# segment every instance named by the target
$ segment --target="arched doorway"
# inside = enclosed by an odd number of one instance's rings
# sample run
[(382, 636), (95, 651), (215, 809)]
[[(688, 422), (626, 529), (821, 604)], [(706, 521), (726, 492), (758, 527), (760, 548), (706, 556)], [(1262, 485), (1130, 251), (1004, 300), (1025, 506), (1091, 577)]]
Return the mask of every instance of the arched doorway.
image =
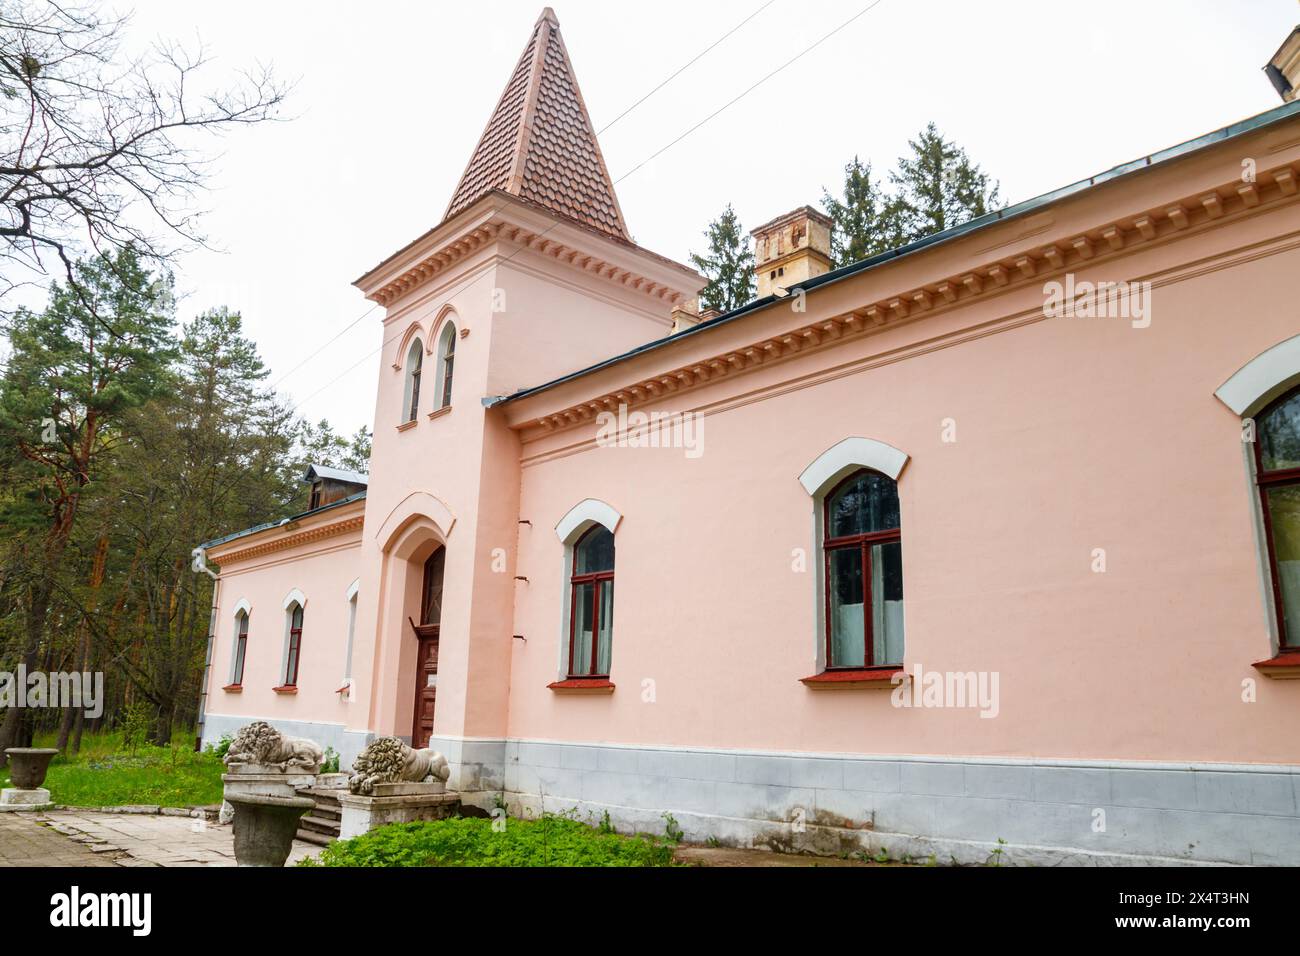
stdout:
[(411, 736), (411, 745), (416, 748), (426, 747), (432, 735), (436, 703), (440, 623), (446, 550), (439, 545), (424, 563), (419, 618), (411, 620), (417, 643), (413, 717)]

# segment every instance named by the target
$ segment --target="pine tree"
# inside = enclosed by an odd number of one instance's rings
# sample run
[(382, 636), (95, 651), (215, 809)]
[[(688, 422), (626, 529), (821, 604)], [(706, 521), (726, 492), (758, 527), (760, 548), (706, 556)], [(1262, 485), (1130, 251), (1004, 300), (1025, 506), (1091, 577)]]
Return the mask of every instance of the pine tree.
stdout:
[(964, 149), (945, 139), (932, 121), (909, 145), (912, 155), (899, 158), (897, 170), (890, 175), (896, 191), (885, 212), (898, 232), (899, 244), (905, 244), (945, 230), (999, 208), (998, 184), (969, 159)]
[[(8, 551), (20, 570), (21, 635), (15, 643), (18, 658), (32, 671), (53, 654), (63, 624), (58, 596), (85, 579), (74, 565), (78, 555), (72, 547), (80, 509), (95, 476), (120, 442), (119, 426), (130, 412), (167, 390), (174, 344), (171, 332), (174, 304), (170, 276), (150, 273), (129, 245), (111, 257), (107, 255), (76, 263), (73, 283), (52, 285), (49, 305), (40, 313), (18, 310), (8, 331), (12, 351), (0, 387), (0, 444), (23, 487), (23, 495), (6, 498), (4, 522), (26, 529), (21, 541)], [(0, 724), (0, 749), (30, 738), (32, 719), (24, 709), (10, 708)]]
[(732, 207), (729, 203), (722, 214), (710, 224), (704, 234), (708, 241), (708, 255), (690, 254), (690, 262), (709, 280), (700, 296), (702, 308), (727, 312), (751, 301), (754, 295), (754, 257), (746, 235)]
[(896, 220), (886, 215), (889, 199), (872, 179), (871, 164), (863, 164), (856, 155), (851, 162), (846, 165), (842, 199), (837, 199), (827, 190), (823, 189), (823, 207), (833, 222), (832, 245), (832, 259), (836, 267), (861, 260), (899, 245)]

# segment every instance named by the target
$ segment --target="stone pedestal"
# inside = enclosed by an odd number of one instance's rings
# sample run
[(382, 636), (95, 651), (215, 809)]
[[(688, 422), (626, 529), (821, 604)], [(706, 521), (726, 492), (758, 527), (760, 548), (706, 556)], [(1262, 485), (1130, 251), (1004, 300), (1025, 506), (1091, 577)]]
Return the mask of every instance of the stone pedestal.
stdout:
[(274, 796), (252, 793), (230, 793), (226, 796), (234, 808), (233, 832), (235, 856), (239, 867), (282, 867), (290, 854), (301, 816), (315, 807), (315, 802), (308, 798), (293, 796)]
[(385, 824), (442, 819), (452, 815), (460, 805), (459, 794), (447, 791), (444, 783), (399, 783), (375, 784), (372, 795), (342, 793), (339, 797), (341, 812), (340, 839), (347, 839), (360, 835)]
[(223, 786), (223, 803), (218, 818), (220, 823), (231, 823), (234, 812), (231, 802), (231, 794), (246, 794), (292, 798), (300, 791), (316, 785), (317, 775), (294, 768), (246, 763), (233, 763), (228, 766), (228, 772), (222, 775)]
[(316, 776), (314, 787), (320, 789), (346, 789), (349, 778), (349, 774), (345, 772), (337, 772), (335, 773), (321, 773)]
[(52, 806), (50, 790), (42, 788), (6, 788), (0, 791), (0, 812), (7, 811), (39, 810), (48, 808)]

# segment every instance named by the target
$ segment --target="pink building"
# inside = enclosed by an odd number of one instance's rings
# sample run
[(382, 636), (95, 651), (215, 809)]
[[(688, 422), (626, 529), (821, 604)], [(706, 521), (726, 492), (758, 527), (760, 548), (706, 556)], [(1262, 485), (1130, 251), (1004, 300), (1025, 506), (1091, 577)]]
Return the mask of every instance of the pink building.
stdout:
[(827, 221), (809, 208), (778, 217), (757, 232), (761, 298), (724, 316), (694, 314), (701, 276), (632, 242), (553, 14), (543, 12), (440, 222), (356, 281), (385, 311), (370, 477), (317, 469), (313, 510), (204, 545), (221, 574), (203, 733), (208, 742), (258, 717), (352, 756), (374, 735), (394, 735), (445, 751), (467, 802), (609, 815), (616, 826), (660, 830), (667, 812), (695, 839), (983, 861), (1000, 838), (1010, 860), (1300, 862), (1300, 744), (1300, 572), (1300, 105), (1292, 103), (871, 260), (829, 270)]

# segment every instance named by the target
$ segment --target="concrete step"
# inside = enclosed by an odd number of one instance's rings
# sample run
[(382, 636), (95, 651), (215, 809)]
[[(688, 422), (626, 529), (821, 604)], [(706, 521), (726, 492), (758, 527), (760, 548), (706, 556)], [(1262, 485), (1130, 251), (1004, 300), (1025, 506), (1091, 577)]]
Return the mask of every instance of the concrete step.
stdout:
[(337, 803), (340, 796), (348, 791), (342, 789), (322, 788), (313, 787), (311, 788), (305, 788), (302, 792), (315, 799), (325, 799)]
[(307, 830), (331, 835), (337, 837), (340, 831), (340, 821), (310, 814), (300, 818), (300, 830)]
[(299, 828), (296, 835), (296, 839), (305, 842), (320, 846), (327, 846), (337, 840), (337, 833), (332, 835)]

